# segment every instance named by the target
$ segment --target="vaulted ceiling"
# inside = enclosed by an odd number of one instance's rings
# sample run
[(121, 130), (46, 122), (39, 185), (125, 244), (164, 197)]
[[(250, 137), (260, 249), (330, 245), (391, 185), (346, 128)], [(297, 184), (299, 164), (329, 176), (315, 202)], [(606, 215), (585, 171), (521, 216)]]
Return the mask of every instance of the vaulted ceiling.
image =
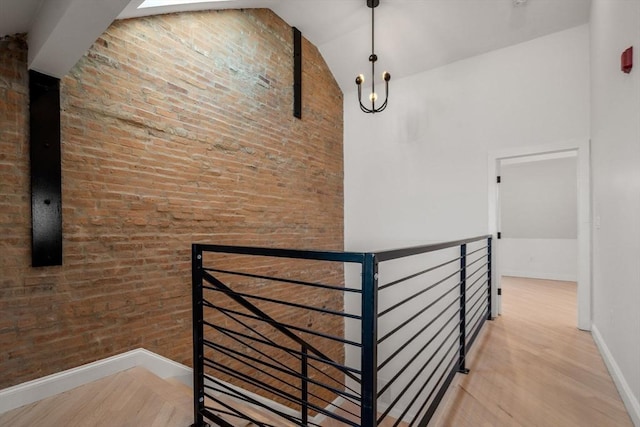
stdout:
[[(237, 0), (193, 3), (178, 6), (137, 9), (143, 0), (0, 0), (0, 36), (17, 33), (29, 33), (30, 67), (42, 72), (60, 77), (68, 71), (95, 40), (114, 20), (154, 14), (191, 10), (235, 8), (270, 8), (287, 22), (301, 30), (304, 36), (319, 48), (343, 91), (354, 90), (354, 76), (369, 69), (368, 57), (371, 52), (371, 14), (365, 0)], [(463, 59), (589, 22), (590, 0), (381, 0), (380, 6), (375, 9), (376, 47), (380, 70), (388, 70), (397, 79)]]

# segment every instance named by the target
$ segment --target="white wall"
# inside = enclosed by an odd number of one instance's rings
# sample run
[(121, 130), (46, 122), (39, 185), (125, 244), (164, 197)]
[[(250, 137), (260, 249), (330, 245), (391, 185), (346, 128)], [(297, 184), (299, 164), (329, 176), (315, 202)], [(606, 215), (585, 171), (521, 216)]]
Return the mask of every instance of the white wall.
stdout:
[(577, 162), (574, 152), (572, 157), (528, 161), (524, 158), (501, 166), (500, 202), (501, 206), (501, 228), (502, 236), (500, 251), (500, 266), (502, 275), (558, 280), (577, 281)]
[(345, 94), (345, 244), (346, 250), (371, 250), (486, 234), (488, 220), (487, 157), (490, 150), (520, 146), (531, 146), (578, 139), (587, 140), (589, 133), (589, 72), (589, 26), (581, 26), (515, 46), (488, 53), (401, 80), (391, 81), (389, 107), (382, 114), (368, 115), (358, 110), (356, 92)]
[(503, 237), (516, 238), (577, 239), (577, 163), (575, 157), (557, 159), (515, 163), (501, 166), (500, 200), (501, 204), (501, 231)]
[(519, 45), (485, 54), (404, 79), (391, 81), (389, 107), (382, 114), (366, 115), (358, 109), (356, 91), (345, 95), (345, 249), (369, 251), (486, 234), (488, 230), (488, 192), (487, 181), (489, 152), (505, 148), (543, 146), (573, 140), (589, 140), (589, 26), (581, 26)]
[(577, 239), (520, 239), (502, 238), (501, 243), (501, 275), (506, 276), (526, 277), (552, 280), (577, 281), (577, 266), (578, 246)]
[[(593, 329), (594, 335), (636, 426), (640, 426), (640, 124), (640, 20), (640, 0), (592, 0), (591, 31), (592, 110), (591, 114), (592, 150), (593, 214), (594, 219), (593, 238)], [(629, 75), (620, 72), (620, 56), (623, 50), (634, 44), (634, 69)]]

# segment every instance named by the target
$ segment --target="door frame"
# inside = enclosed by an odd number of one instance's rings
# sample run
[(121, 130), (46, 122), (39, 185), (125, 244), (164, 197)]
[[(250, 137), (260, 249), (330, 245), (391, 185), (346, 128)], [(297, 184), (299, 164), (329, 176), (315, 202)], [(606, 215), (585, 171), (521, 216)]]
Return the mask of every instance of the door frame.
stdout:
[[(590, 169), (590, 140), (584, 139), (526, 147), (516, 147), (490, 151), (488, 155), (488, 232), (495, 237), (498, 230), (498, 184), (495, 180), (499, 173), (500, 160), (570, 151), (575, 151), (577, 160), (577, 241), (578, 245), (577, 300), (577, 327), (582, 330), (591, 330), (592, 308), (591, 297), (592, 293), (591, 284), (591, 204)], [(492, 317), (501, 314), (501, 307), (497, 292), (501, 289), (500, 255), (500, 246), (498, 240), (494, 238), (495, 243), (492, 253)]]

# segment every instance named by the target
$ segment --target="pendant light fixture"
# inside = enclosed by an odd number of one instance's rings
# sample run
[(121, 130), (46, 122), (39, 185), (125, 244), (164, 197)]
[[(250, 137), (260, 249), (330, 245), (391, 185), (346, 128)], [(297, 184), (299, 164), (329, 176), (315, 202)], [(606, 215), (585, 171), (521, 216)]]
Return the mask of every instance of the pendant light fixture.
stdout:
[(378, 59), (374, 49), (374, 10), (379, 4), (380, 0), (366, 0), (366, 4), (371, 10), (371, 40), (372, 52), (369, 58), (371, 65), (371, 92), (368, 98), (371, 104), (370, 108), (364, 105), (362, 101), (362, 86), (365, 81), (365, 78), (363, 74), (358, 75), (355, 80), (358, 90), (358, 99), (361, 110), (366, 113), (375, 113), (382, 112), (387, 107), (388, 101), (388, 88), (391, 75), (386, 71), (382, 73), (382, 80), (384, 81), (385, 91), (384, 101), (382, 103), (378, 103), (378, 95), (375, 90), (375, 64)]

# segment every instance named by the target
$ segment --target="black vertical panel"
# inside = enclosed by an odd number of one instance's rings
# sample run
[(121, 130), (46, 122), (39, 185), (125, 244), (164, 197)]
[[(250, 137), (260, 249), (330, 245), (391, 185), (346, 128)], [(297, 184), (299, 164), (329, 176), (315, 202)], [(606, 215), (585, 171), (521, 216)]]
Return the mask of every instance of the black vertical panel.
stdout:
[(32, 228), (32, 266), (37, 267), (41, 266), (62, 265), (61, 163), (60, 134), (60, 83), (59, 79), (30, 70), (30, 150), (31, 172)]
[(302, 46), (302, 38), (301, 33), (297, 28), (293, 27), (294, 45), (294, 116), (300, 119), (302, 118)]

